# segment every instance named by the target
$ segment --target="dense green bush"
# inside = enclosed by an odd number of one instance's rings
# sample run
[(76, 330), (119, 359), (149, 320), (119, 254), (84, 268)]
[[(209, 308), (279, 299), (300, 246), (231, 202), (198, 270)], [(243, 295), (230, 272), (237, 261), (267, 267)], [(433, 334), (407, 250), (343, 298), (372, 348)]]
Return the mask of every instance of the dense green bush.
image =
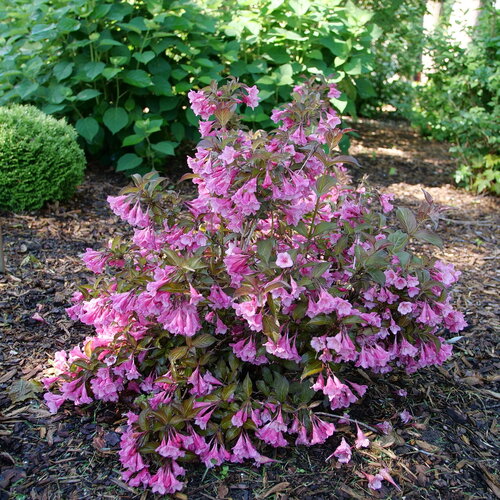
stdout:
[(413, 123), (425, 134), (439, 140), (447, 140), (454, 144), (451, 150), (459, 160), (460, 166), (455, 177), (458, 182), (479, 192), (488, 190), (500, 193), (500, 164), (494, 157), (499, 155), (500, 129), (498, 118), (500, 114), (500, 67), (496, 63), (500, 51), (499, 22), (498, 11), (492, 6), (486, 6), (481, 13), (478, 24), (471, 34), (473, 41), (467, 49), (462, 48), (447, 36), (447, 26), (443, 25), (429, 42), (429, 50), (434, 62), (434, 68), (427, 83), (419, 88), (411, 119)]
[(128, 172), (149, 170), (152, 166), (160, 167), (181, 141), (198, 139), (197, 120), (188, 106), (187, 91), (234, 73), (248, 84), (258, 83), (262, 89), (263, 105), (245, 116), (258, 127), (270, 125), (267, 117), (270, 109), (284, 100), (302, 74), (321, 73), (333, 75), (333, 79), (350, 100), (336, 102), (340, 110), (355, 111), (352, 103), (358, 93), (371, 93), (371, 86), (364, 76), (370, 69), (369, 47), (377, 33), (370, 21), (371, 14), (346, 1), (264, 0), (257, 3), (213, 0), (183, 1), (149, 0), (126, 1), (38, 0), (28, 3), (23, 0), (0, 0), (0, 104), (11, 102), (33, 103), (47, 113), (65, 117), (76, 126), (87, 150), (108, 162), (117, 162), (117, 169)]
[(57, 120), (32, 106), (13, 105), (8, 107), (0, 107), (0, 208), (11, 210), (40, 209), (46, 201), (62, 200), (73, 194), (76, 185), (82, 181), (85, 164), (85, 156), (77, 141), (77, 135), (73, 127), (67, 124), (65, 120)]
[(372, 20), (382, 32), (377, 41), (373, 44), (372, 51), (374, 55), (373, 69), (369, 76), (375, 90), (369, 95), (359, 95), (357, 105), (362, 115), (369, 116), (379, 116), (383, 107), (388, 104), (393, 107), (397, 115), (406, 115), (411, 108), (415, 95), (415, 89), (414, 80), (422, 70), (422, 55), (427, 39), (423, 26), (423, 18), (426, 11), (427, 0), (361, 0), (360, 4), (374, 13)]

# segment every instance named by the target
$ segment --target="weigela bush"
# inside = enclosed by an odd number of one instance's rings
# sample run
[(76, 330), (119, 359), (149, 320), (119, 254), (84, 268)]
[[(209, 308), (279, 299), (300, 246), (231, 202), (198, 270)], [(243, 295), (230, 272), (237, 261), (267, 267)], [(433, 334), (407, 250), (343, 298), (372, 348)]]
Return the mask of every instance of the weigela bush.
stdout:
[[(98, 279), (75, 294), (69, 316), (95, 328), (97, 334), (69, 352), (56, 353), (53, 376), (44, 381), (51, 390), (45, 396), (50, 409), (55, 412), (67, 399), (78, 406), (98, 400), (134, 402), (121, 443), (120, 459), (125, 470), (122, 477), (132, 486), (150, 487), (155, 493), (171, 493), (182, 488), (183, 463), (199, 459), (208, 467), (251, 459), (258, 465), (273, 461), (264, 454), (266, 447), (321, 444), (335, 432), (335, 425), (320, 418), (316, 411), (344, 409), (362, 398), (368, 388), (359, 377), (359, 368), (382, 374), (401, 366), (409, 374), (424, 366), (441, 363), (450, 356), (451, 347), (438, 334), (445, 328), (455, 333), (465, 327), (463, 315), (452, 308), (448, 291), (459, 275), (452, 266), (411, 253), (406, 246), (412, 237), (438, 244), (437, 237), (424, 229), (426, 219), (436, 219), (438, 212), (429, 197), (415, 216), (408, 208), (395, 211), (403, 229), (391, 229), (385, 216), (393, 211), (392, 197), (349, 185), (345, 165), (356, 160), (332, 153), (341, 138), (340, 120), (329, 104), (329, 98), (339, 96), (335, 85), (310, 81), (294, 88), (292, 102), (273, 112), (272, 119), (280, 125), (271, 133), (244, 130), (238, 123), (238, 106), (257, 106), (258, 90), (233, 81), (219, 88), (215, 84), (190, 94), (193, 111), (202, 118), (200, 127), (203, 138), (189, 164), (193, 172), (187, 175), (198, 188), (198, 196), (187, 200), (162, 188), (162, 179), (153, 174), (135, 179), (136, 185), (109, 199), (112, 210), (135, 228), (131, 242), (116, 238), (102, 251), (87, 250), (83, 258)], [(342, 464), (351, 460), (351, 445), (344, 438), (333, 454)], [(360, 430), (355, 446), (368, 446), (367, 439)]]

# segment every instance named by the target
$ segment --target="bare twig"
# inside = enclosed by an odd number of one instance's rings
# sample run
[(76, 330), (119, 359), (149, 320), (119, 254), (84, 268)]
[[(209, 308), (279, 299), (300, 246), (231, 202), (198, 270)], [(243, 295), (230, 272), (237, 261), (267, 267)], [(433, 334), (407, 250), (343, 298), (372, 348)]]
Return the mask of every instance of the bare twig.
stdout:
[(322, 412), (316, 412), (313, 414), (317, 415), (329, 417), (334, 418), (344, 419), (357, 424), (370, 430), (376, 433), (380, 433), (380, 430), (377, 429), (369, 425), (357, 420), (351, 418), (346, 416), (339, 415)]
[(443, 217), (440, 217), (440, 220), (456, 224), (470, 225), (487, 226), (491, 226), (493, 223), (493, 221), (477, 221), (459, 220), (451, 219)]

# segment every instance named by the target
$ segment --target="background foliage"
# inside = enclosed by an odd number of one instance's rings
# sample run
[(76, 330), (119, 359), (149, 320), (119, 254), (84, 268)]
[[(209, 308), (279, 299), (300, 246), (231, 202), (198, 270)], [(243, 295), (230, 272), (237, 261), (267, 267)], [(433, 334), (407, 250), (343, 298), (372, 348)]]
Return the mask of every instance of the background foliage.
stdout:
[(487, 190), (500, 194), (499, 144), (500, 88), (500, 68), (497, 63), (500, 52), (499, 22), (497, 12), (492, 6), (485, 5), (476, 27), (471, 33), (474, 42), (465, 50), (447, 36), (447, 23), (441, 25), (428, 43), (428, 49), (434, 61), (434, 70), (428, 76), (430, 80), (415, 93), (414, 106), (410, 117), (423, 133), (439, 140), (447, 140), (454, 144), (451, 150), (459, 160), (460, 166), (455, 177), (457, 181), (480, 192)]
[[(91, 0), (33, 0), (0, 0), (0, 103), (30, 103), (75, 125), (87, 154), (104, 164), (115, 163), (117, 170), (130, 174), (165, 167), (184, 141), (191, 146), (198, 140), (197, 119), (188, 107), (187, 92), (232, 75), (248, 85), (259, 85), (262, 103), (242, 116), (250, 127), (270, 129), (270, 110), (286, 100), (294, 84), (304, 75), (324, 74), (337, 83), (343, 97), (333, 102), (341, 113), (376, 117), (389, 108), (435, 139), (451, 141), (460, 165), (455, 180), (478, 191), (498, 191), (498, 79), (498, 12), (492, 0), (485, 0), (477, 26), (471, 33), (473, 43), (465, 50), (450, 37), (449, 14), (456, 8), (454, 0), (444, 0), (439, 27), (432, 33), (424, 32), (423, 19), (427, 6), (427, 0), (254, 0)], [(431, 54), (435, 70), (423, 75), (422, 55)], [(346, 149), (347, 134), (340, 145)]]
[(372, 68), (369, 47), (379, 32), (370, 21), (372, 15), (348, 2), (280, 0), (261, 1), (257, 9), (249, 2), (175, 2), (156, 0), (130, 2), (97, 0), (93, 2), (36, 0), (33, 4), (18, 0), (3, 9), (0, 37), (3, 47), (0, 52), (0, 104), (11, 102), (29, 102), (56, 116), (64, 116), (75, 125), (89, 153), (105, 155), (104, 161), (116, 161), (118, 171), (146, 171), (165, 162), (165, 156), (173, 155), (180, 141), (197, 139), (197, 120), (187, 106), (186, 91), (232, 74), (251, 84), (258, 83), (263, 90), (263, 105), (247, 115), (245, 119), (258, 126), (269, 126), (269, 110), (286, 98), (301, 75), (319, 73), (330, 74), (349, 98), (336, 102), (341, 111), (355, 112), (354, 101), (357, 94), (368, 95), (373, 92), (369, 81), (362, 76)]

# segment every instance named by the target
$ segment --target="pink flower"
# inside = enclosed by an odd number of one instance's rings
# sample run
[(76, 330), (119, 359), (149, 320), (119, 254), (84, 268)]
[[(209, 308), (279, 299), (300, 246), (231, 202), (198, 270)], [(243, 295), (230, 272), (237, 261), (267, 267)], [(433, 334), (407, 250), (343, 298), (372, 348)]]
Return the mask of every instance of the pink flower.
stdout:
[(178, 436), (176, 432), (169, 432), (169, 436), (167, 442), (164, 436), (160, 444), (155, 450), (157, 452), (163, 457), (176, 459), (184, 456), (186, 451), (180, 449), (182, 445), (182, 441)]
[(64, 402), (67, 399), (62, 395), (60, 395), (54, 394), (50, 392), (46, 392), (44, 395), (44, 399), (51, 413), (57, 413), (57, 412), (60, 407)]
[(199, 365), (193, 372), (187, 380), (193, 386), (191, 390), (190, 388), (190, 393), (198, 397), (206, 395), (212, 392), (215, 385), (224, 385), (218, 380), (208, 371), (202, 376), (200, 375)]
[(441, 322), (441, 318), (435, 313), (428, 303), (421, 303), (421, 307), (422, 307), (420, 316), (416, 319), (421, 323), (426, 324), (430, 326), (435, 326)]
[(342, 438), (341, 444), (337, 447), (333, 454), (328, 457), (327, 460), (334, 456), (337, 458), (340, 463), (348, 463), (351, 459), (352, 454), (351, 449), (351, 448), (346, 441), (345, 438)]
[(175, 461), (172, 461), (171, 463), (160, 468), (155, 475), (151, 477), (149, 484), (153, 493), (158, 493), (162, 495), (175, 493), (176, 491), (180, 491), (185, 485), (177, 479), (176, 476), (184, 474), (184, 469), (177, 465)]
[(233, 299), (222, 290), (218, 285), (214, 284), (211, 288), (211, 292), (208, 298), (212, 303), (211, 307), (215, 309), (225, 309), (231, 306)]
[(368, 487), (373, 490), (377, 490), (381, 488), (382, 486), (382, 482), (383, 478), (384, 477), (379, 474), (373, 475), (363, 472), (363, 473), (368, 480)]
[(287, 331), (287, 333), (281, 336), (279, 340), (276, 342), (270, 339), (264, 344), (265, 347), (268, 353), (272, 354), (282, 359), (292, 360), (300, 363), (301, 357), (298, 353), (295, 342), (295, 337), (291, 342)]
[(70, 382), (66, 382), (61, 385), (61, 391), (63, 396), (67, 399), (74, 402), (77, 405), (91, 403), (93, 400), (88, 395), (85, 382), (82, 378), (78, 378)]
[(312, 426), (312, 430), (310, 442), (311, 445), (324, 443), (330, 436), (332, 436), (336, 429), (334, 424), (322, 420), (318, 417), (313, 414), (310, 416)]
[(329, 83), (329, 93), (328, 91), (327, 97), (331, 99), (334, 98), (338, 99), (341, 95), (341, 93), (337, 88), (336, 84), (335, 83), (331, 83), (330, 85)]
[(95, 251), (88, 247), (85, 252), (81, 257), (87, 268), (97, 274), (101, 274), (105, 268), (108, 258), (108, 254), (101, 251)]
[(264, 355), (257, 356), (257, 352), (255, 340), (254, 336), (250, 336), (250, 337), (242, 339), (235, 343), (229, 344), (233, 349), (234, 354), (239, 358), (244, 361), (246, 361), (256, 365), (266, 364), (268, 361), (267, 357)]
[(413, 417), (411, 415), (408, 411), (409, 410), (404, 410), (404, 411), (400, 413), (400, 417), (403, 423), (405, 423), (405, 424), (411, 421)]
[(370, 441), (360, 428), (358, 424), (356, 424), (357, 430), (357, 437), (355, 443), (355, 447), (359, 449), (360, 448), (368, 447), (370, 445)]
[(216, 108), (215, 104), (211, 104), (208, 100), (206, 96), (203, 91), (195, 91), (191, 90), (188, 94), (189, 101), (190, 101), (193, 112), (204, 120), (206, 120), (214, 113)]
[(281, 268), (288, 268), (293, 266), (293, 261), (288, 252), (277, 253), (276, 265)]
[(114, 402), (118, 401), (119, 393), (123, 388), (123, 382), (120, 377), (114, 378), (112, 377), (110, 369), (106, 367), (103, 367), (98, 369), (95, 377), (91, 381), (92, 390), (96, 398), (101, 400)]
[(252, 331), (258, 332), (262, 331), (263, 326), (262, 321), (262, 313), (258, 311), (260, 310), (260, 305), (258, 300), (256, 296), (252, 296), (251, 300), (238, 303), (233, 303), (233, 307), (237, 315), (244, 318), (247, 321), (248, 325)]
[(123, 219), (127, 216), (130, 210), (130, 205), (129, 196), (121, 195), (119, 196), (108, 196), (107, 201), (110, 206), (111, 210), (117, 215)]
[(395, 198), (395, 194), (381, 194), (380, 197), (380, 202), (384, 213), (387, 213), (393, 210), (394, 206), (389, 202)]
[(192, 337), (201, 329), (201, 322), (195, 305), (187, 303), (171, 310), (162, 320), (164, 328), (173, 334), (177, 334)]
[(403, 300), (398, 306), (398, 312), (399, 312), (404, 315), (409, 314), (413, 311), (413, 304), (409, 302), (404, 302)]
[(217, 439), (213, 439), (211, 448), (203, 453), (201, 459), (207, 468), (210, 468), (221, 465), (222, 463), (231, 459), (231, 454), (226, 450), (222, 444), (217, 441)]
[(242, 432), (238, 440), (232, 450), (232, 454), (231, 461), (236, 463), (240, 463), (247, 459), (252, 458), (258, 464), (262, 464), (274, 461), (259, 454), (257, 450), (253, 446), (250, 440), (244, 431)]
[(231, 146), (225, 146), (222, 152), (219, 156), (219, 158), (223, 161), (225, 165), (228, 165), (234, 162), (238, 155), (238, 152)]
[(258, 88), (255, 86), (251, 86), (253, 87), (246, 87), (246, 90), (248, 94), (246, 97), (243, 93), (242, 97), (242, 101), (247, 105), (253, 109), (257, 106), (258, 106), (259, 100), (258, 94), (259, 92)]

